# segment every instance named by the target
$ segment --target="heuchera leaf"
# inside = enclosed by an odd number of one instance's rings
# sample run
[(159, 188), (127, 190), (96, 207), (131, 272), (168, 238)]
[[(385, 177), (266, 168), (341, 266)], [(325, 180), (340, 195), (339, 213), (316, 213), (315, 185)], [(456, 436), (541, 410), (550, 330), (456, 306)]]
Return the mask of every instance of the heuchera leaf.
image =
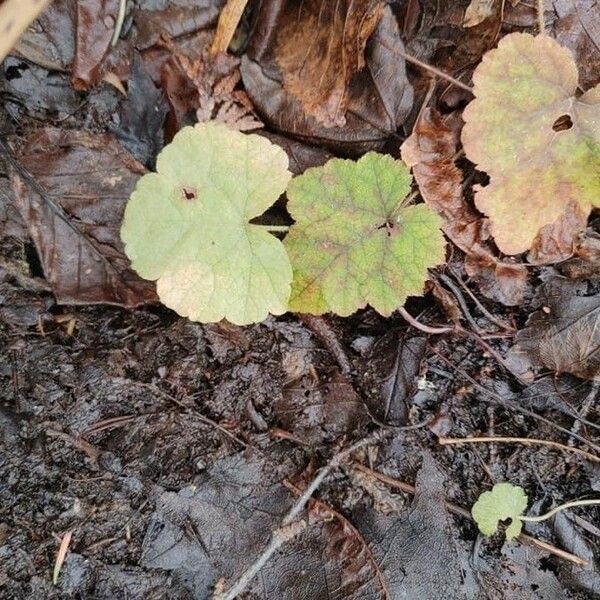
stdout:
[(288, 257), (282, 243), (264, 227), (248, 223), (273, 204), (284, 190), (291, 176), (285, 152), (264, 138), (232, 131), (222, 124), (206, 123), (182, 129), (158, 157), (156, 173), (147, 174), (139, 180), (126, 208), (121, 234), (134, 269), (143, 277), (156, 280), (159, 297), (168, 306), (184, 316), (203, 322), (216, 322), (224, 318), (239, 325), (262, 321), (268, 313), (281, 314), (287, 310), (292, 273)]
[(404, 202), (410, 190), (411, 176), (405, 164), (388, 156), (370, 152), (357, 161), (332, 159), (322, 167), (311, 168), (291, 182), (288, 188), (288, 209), (295, 221), (284, 243), (288, 250), (294, 271), (290, 309), (294, 311), (321, 314), (331, 311), (344, 317), (369, 304), (386, 317), (403, 304), (409, 295), (421, 295), (427, 275), (427, 269), (443, 261), (445, 245), (440, 228), (441, 218), (426, 205), (405, 206)]
[(478, 208), (490, 217), (492, 233), (500, 250), (507, 254), (517, 254), (529, 249), (541, 228), (565, 218), (566, 209), (581, 211), (586, 218), (594, 206), (600, 205), (600, 85), (577, 98), (578, 73), (571, 52), (546, 35), (534, 37), (523, 33), (513, 33), (504, 37), (496, 49), (486, 54), (473, 75), (475, 98), (464, 111), (465, 126), (461, 135), (466, 155), (490, 176), (490, 184), (477, 190), (475, 200)]
[(509, 483), (498, 483), (493, 486), (492, 490), (482, 493), (472, 508), (472, 515), (483, 535), (490, 536), (497, 532), (498, 522), (511, 518), (511, 522), (505, 532), (507, 539), (511, 539), (519, 535), (523, 526), (520, 517), (527, 507), (528, 499), (522, 488)]

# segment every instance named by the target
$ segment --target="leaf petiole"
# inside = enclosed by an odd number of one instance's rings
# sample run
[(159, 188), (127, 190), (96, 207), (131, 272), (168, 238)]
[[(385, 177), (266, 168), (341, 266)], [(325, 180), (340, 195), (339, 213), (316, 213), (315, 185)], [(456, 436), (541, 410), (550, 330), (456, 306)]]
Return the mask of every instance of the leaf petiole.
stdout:
[(284, 225), (270, 225), (256, 224), (252, 224), (257, 227), (261, 227), (271, 232), (280, 232), (287, 233), (289, 230), (290, 226)]
[(560, 511), (570, 508), (594, 505), (600, 505), (600, 499), (590, 499), (586, 500), (572, 501), (559, 505), (548, 512), (539, 516), (527, 517), (529, 516), (518, 516), (519, 519), (524, 522), (541, 522), (550, 518)]

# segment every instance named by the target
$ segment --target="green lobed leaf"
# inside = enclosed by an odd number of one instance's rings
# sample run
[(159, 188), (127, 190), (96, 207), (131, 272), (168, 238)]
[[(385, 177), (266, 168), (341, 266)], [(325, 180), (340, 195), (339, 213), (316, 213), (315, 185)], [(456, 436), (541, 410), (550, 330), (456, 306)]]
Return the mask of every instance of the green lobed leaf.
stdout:
[(332, 159), (322, 167), (311, 168), (288, 185), (288, 209), (295, 221), (284, 241), (294, 269), (290, 309), (299, 312), (321, 314), (331, 311), (345, 317), (368, 304), (386, 317), (403, 304), (409, 295), (421, 295), (427, 276), (427, 269), (443, 262), (445, 247), (440, 217), (426, 205), (406, 206), (405, 201), (411, 187), (411, 175), (405, 164), (388, 156), (370, 152), (357, 161)]
[(522, 488), (509, 483), (498, 483), (493, 486), (492, 490), (482, 493), (472, 508), (472, 515), (483, 535), (490, 536), (497, 532), (498, 522), (511, 518), (511, 522), (506, 529), (506, 538), (511, 539), (519, 535), (523, 526), (520, 518), (527, 507), (528, 500), (527, 496)]
[(158, 156), (156, 172), (145, 175), (139, 180), (126, 208), (121, 235), (133, 267), (143, 278), (157, 280), (157, 290), (162, 302), (182, 315), (201, 322), (215, 322), (224, 319), (239, 325), (262, 321), (269, 313), (281, 314), (287, 310), (292, 272), (287, 254), (281, 242), (264, 227), (248, 223), (270, 207), (284, 191), (291, 177), (286, 153), (267, 139), (256, 135), (245, 135), (212, 121), (182, 129)]

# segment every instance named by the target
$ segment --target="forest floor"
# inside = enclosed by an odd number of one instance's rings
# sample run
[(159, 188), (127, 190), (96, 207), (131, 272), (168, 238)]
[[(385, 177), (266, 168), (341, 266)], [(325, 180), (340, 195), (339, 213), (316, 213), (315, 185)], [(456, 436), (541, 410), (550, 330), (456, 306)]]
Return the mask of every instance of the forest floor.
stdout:
[[(431, 327), (461, 324), (454, 332), (430, 334), (410, 326), (399, 313), (385, 319), (368, 307), (349, 317), (302, 318), (290, 313), (248, 327), (190, 322), (157, 303), (152, 286), (129, 273), (118, 233), (124, 204), (136, 180), (180, 127), (220, 108), (233, 123), (264, 121), (269, 136), (288, 151), (295, 174), (334, 155), (355, 157), (372, 148), (399, 156), (399, 144), (412, 132), (426, 101), (452, 130), (470, 98), (468, 92), (413, 65), (369, 109), (371, 117), (330, 129), (306, 125), (264, 79), (270, 34), (255, 29), (271, 1), (245, 15), (230, 52), (245, 58), (215, 67), (205, 57), (223, 2), (216, 0), (141, 0), (129, 4), (119, 43), (110, 49), (115, 2), (56, 0), (2, 66), (0, 216), (0, 599), (213, 598), (215, 587), (230, 588), (259, 556), (300, 494), (327, 461), (358, 440), (379, 435), (332, 470), (306, 507), (306, 528), (281, 546), (239, 597), (301, 600), (340, 599), (579, 599), (600, 597), (598, 507), (569, 511), (541, 524), (526, 523), (520, 540), (482, 537), (468, 512), (481, 493), (503, 480), (525, 488), (531, 514), (600, 491), (597, 382), (541, 368), (526, 372), (514, 353), (515, 334), (544, 303), (540, 295), (560, 276), (559, 294), (573, 283), (573, 269), (586, 260), (586, 277), (578, 277), (575, 297), (598, 301), (588, 312), (597, 320), (600, 306), (597, 278), (583, 255), (570, 258), (571, 271), (557, 270), (564, 264), (527, 265), (526, 281), (514, 274), (501, 280), (481, 267), (473, 276), (459, 247), (453, 244), (448, 264), (438, 269), (424, 298), (410, 300), (405, 308)], [(382, 18), (380, 37), (401, 33), (407, 53), (467, 83), (483, 55), (507, 32), (536, 30), (537, 8), (525, 2), (501, 2), (475, 27), (463, 26), (468, 2), (391, 1)], [(594, 0), (554, 0), (545, 7), (547, 33), (572, 48), (586, 89), (600, 80), (600, 9)], [(486, 179), (458, 156), (468, 184)], [(69, 545), (55, 585), (52, 580), (61, 542)], [(497, 438), (485, 443), (458, 443), (474, 435)], [(88, 246), (116, 270), (109, 277)], [(593, 240), (600, 223), (592, 217), (586, 234)], [(393, 124), (386, 110), (395, 101)]]

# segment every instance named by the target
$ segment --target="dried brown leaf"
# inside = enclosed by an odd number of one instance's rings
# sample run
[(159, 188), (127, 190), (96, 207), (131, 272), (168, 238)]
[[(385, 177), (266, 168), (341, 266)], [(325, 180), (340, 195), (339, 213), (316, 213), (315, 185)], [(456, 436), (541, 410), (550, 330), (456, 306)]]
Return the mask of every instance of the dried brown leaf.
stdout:
[(111, 48), (111, 41), (114, 31), (119, 5), (119, 0), (78, 0), (76, 7), (76, 47), (73, 65), (72, 78), (72, 86), (78, 90), (85, 90), (100, 82), (104, 74), (103, 63)]
[(29, 233), (35, 244), (46, 276), (59, 302), (67, 304), (100, 303), (133, 306), (156, 299), (154, 285), (141, 279), (132, 271), (124, 254), (119, 232), (125, 204), (139, 177), (146, 169), (123, 150), (114, 137), (73, 130), (46, 128), (34, 132), (18, 146), (16, 155), (19, 162), (32, 176), (33, 182), (13, 171), (12, 182), (18, 208), (27, 224)]
[[(293, 503), (299, 491), (295, 485), (288, 483), (293, 493), (281, 484), (281, 469), (271, 461), (267, 462), (264, 458), (235, 455), (215, 461), (202, 476), (201, 485), (188, 487), (179, 493), (164, 492), (157, 499), (157, 507), (144, 540), (141, 561), (145, 568), (167, 569), (190, 597), (212, 598), (215, 584), (223, 577), (231, 586), (262, 551), (276, 526)], [(262, 600), (289, 598), (302, 600), (342, 598), (346, 600), (378, 600), (391, 597), (395, 586), (400, 594), (401, 584), (392, 580), (393, 571), (384, 579), (372, 551), (356, 528), (340, 514), (320, 501), (310, 501), (308, 517), (310, 525), (284, 544), (263, 567), (259, 576), (249, 584), (248, 593), (251, 597)], [(392, 590), (386, 597), (384, 586)]]
[(284, 20), (277, 37), (277, 61), (281, 70), (284, 88), (300, 100), (305, 113), (315, 118), (326, 127), (343, 126), (348, 105), (349, 86), (352, 78), (365, 64), (364, 54), (367, 41), (374, 31), (381, 17), (383, 6), (381, 0), (364, 0), (358, 3), (348, 0), (333, 2), (326, 0), (306, 0), (299, 11), (294, 7), (294, 17)]
[(588, 295), (587, 287), (584, 283), (556, 277), (541, 286), (536, 297), (536, 304), (540, 309), (531, 315), (525, 328), (517, 334), (515, 346), (510, 350), (509, 357), (511, 361), (518, 361), (523, 371), (528, 362), (533, 367), (544, 367), (559, 373), (569, 373), (584, 379), (594, 379), (600, 377), (600, 294)]
[[(194, 109), (198, 122), (219, 121), (238, 131), (245, 131), (259, 129), (264, 125), (255, 114), (253, 105), (245, 91), (238, 88), (241, 79), (239, 58), (223, 53), (215, 54), (206, 48), (198, 58), (182, 53), (174, 44), (169, 44), (173, 52), (173, 57), (163, 69), (163, 73), (171, 80), (169, 97), (173, 99), (173, 104), (176, 108), (180, 128), (185, 116)], [(181, 90), (186, 90), (183, 95)]]
[(478, 25), (495, 14), (496, 10), (497, 0), (472, 0), (465, 12), (463, 23), (463, 27), (473, 27)]
[[(580, 212), (586, 216), (599, 204), (600, 180), (600, 124), (597, 119), (600, 102), (600, 85), (579, 96), (577, 67), (570, 51), (546, 35), (533, 36), (525, 33), (513, 33), (502, 38), (497, 48), (487, 53), (473, 75), (475, 97), (463, 112), (462, 142), (467, 157), (490, 176), (489, 185), (476, 187), (475, 202), (478, 208), (488, 216), (496, 245), (506, 254), (515, 255), (529, 250), (542, 229), (549, 225), (554, 238), (564, 238), (582, 219), (565, 216), (575, 202), (578, 206), (575, 215)], [(571, 252), (571, 245), (562, 240), (561, 246), (568, 246), (567, 257)]]
[(574, 254), (572, 258), (563, 263), (558, 267), (561, 273), (566, 276), (573, 279), (583, 279), (600, 276), (600, 236), (592, 230), (588, 230), (585, 234), (581, 234), (575, 243)]
[(426, 347), (426, 339), (422, 337), (408, 337), (404, 331), (395, 329), (378, 338), (358, 366), (364, 400), (373, 415), (387, 425), (402, 426), (407, 424), (413, 396), (417, 390), (417, 380)]
[[(400, 56), (403, 47), (397, 22), (390, 8), (385, 5), (371, 37), (365, 37), (372, 26), (380, 3), (373, 0), (362, 2), (315, 0), (302, 3), (302, 11), (298, 10), (298, 3), (284, 0), (261, 2), (257, 15), (257, 21), (245, 55), (242, 59), (242, 75), (245, 87), (262, 118), (275, 129), (327, 147), (359, 153), (379, 147), (404, 122), (412, 107), (412, 87), (406, 76), (405, 62)], [(344, 36), (356, 46), (349, 55), (341, 41)], [(367, 17), (364, 26), (355, 22), (359, 14)], [(288, 31), (295, 41), (285, 39), (283, 31)], [(342, 59), (349, 61), (346, 67)]]
[(563, 45), (571, 49), (575, 56), (580, 76), (580, 83), (584, 89), (589, 89), (600, 82), (600, 9), (597, 0), (553, 0), (554, 11), (558, 17), (552, 26), (552, 32), (555, 38)]
[(571, 255), (577, 235), (585, 229), (587, 224), (587, 216), (576, 201), (571, 201), (567, 205), (563, 214), (554, 222), (541, 228), (527, 256), (528, 262), (535, 264), (550, 264), (562, 261), (567, 256)]
[(308, 375), (290, 383), (283, 391), (282, 397), (274, 403), (273, 409), (280, 426), (312, 445), (317, 445), (327, 441), (332, 441), (359, 429), (369, 418), (360, 398), (347, 378), (335, 371), (327, 374), (323, 374), (320, 381), (316, 382)]
[(442, 231), (466, 254), (465, 266), (468, 274), (478, 280), (482, 292), (487, 296), (508, 305), (518, 304), (522, 301), (527, 272), (523, 265), (502, 262), (493, 255), (486, 243), (488, 237), (486, 220), (464, 199), (462, 184), (463, 174), (454, 161), (458, 146), (459, 129), (456, 125), (442, 118), (440, 114), (432, 109), (427, 109), (416, 123), (412, 134), (402, 145), (402, 158), (411, 167), (423, 198), (443, 219)]

